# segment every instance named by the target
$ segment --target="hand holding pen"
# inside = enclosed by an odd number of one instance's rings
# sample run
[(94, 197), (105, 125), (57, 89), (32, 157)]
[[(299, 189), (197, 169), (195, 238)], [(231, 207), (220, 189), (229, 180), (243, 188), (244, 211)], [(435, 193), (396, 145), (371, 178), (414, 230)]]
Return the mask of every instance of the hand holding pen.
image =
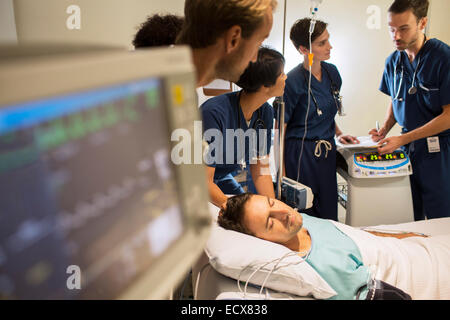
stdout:
[(370, 130), (369, 133), (369, 134), (374, 142), (377, 142), (385, 138), (387, 134), (387, 131), (384, 126), (381, 129), (378, 121), (376, 121), (376, 128)]

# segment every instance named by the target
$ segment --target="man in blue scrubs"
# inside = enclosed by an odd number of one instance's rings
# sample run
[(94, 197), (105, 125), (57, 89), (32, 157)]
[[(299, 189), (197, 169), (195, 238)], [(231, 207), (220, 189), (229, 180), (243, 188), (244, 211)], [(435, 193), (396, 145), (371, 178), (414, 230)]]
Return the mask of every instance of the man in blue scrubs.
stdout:
[(268, 157), (271, 144), (271, 135), (274, 117), (272, 107), (267, 103), (268, 99), (283, 94), (286, 76), (284, 72), (284, 57), (276, 51), (268, 48), (259, 48), (257, 62), (250, 64), (237, 83), (243, 89), (238, 92), (233, 92), (212, 98), (205, 102), (201, 107), (203, 121), (204, 139), (208, 142), (209, 146), (206, 157), (208, 184), (211, 202), (220, 207), (225, 205), (227, 200), (226, 194), (239, 194), (244, 192), (243, 188), (233, 177), (239, 171), (249, 167), (254, 185), (258, 193), (274, 197), (274, 189), (269, 167)]
[[(415, 220), (445, 217), (450, 217), (450, 64), (450, 50), (448, 45), (436, 39), (427, 39), (423, 32), (427, 22), (428, 0), (396, 0), (389, 9), (388, 21), (390, 33), (397, 50), (388, 57), (380, 87), (381, 91), (392, 98), (385, 121), (380, 130), (372, 129), (369, 133), (374, 141), (379, 141), (380, 146), (378, 150), (380, 154), (389, 153), (402, 146), (409, 154), (414, 172), (410, 178)], [(386, 138), (387, 134), (397, 122), (402, 128), (402, 135)]]
[[(290, 37), (295, 47), (304, 57), (304, 62), (300, 64), (289, 72), (284, 95), (285, 107), (285, 154), (284, 159), (286, 176), (305, 185), (309, 186), (314, 194), (313, 207), (302, 211), (312, 216), (337, 221), (338, 217), (337, 199), (338, 201), (336, 170), (336, 147), (334, 137), (338, 138), (341, 143), (359, 143), (355, 137), (348, 135), (343, 135), (335, 121), (335, 117), (340, 108), (339, 92), (342, 82), (338, 69), (332, 64), (326, 62), (330, 57), (332, 47), (329, 41), (329, 34), (327, 30), (327, 24), (321, 21), (317, 21), (311, 37), (311, 49), (309, 45), (309, 37), (310, 19), (304, 18), (295, 22), (291, 29)], [(309, 72), (308, 55), (310, 51), (314, 54), (314, 60), (311, 66), (311, 91), (308, 109), (308, 94)]]

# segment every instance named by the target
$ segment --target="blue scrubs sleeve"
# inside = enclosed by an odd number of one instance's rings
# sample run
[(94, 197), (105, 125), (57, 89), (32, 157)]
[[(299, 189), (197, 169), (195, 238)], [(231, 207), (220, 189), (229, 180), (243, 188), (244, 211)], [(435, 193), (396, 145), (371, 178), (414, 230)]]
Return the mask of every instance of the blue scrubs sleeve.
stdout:
[[(342, 79), (338, 70), (336, 66), (331, 64), (327, 64), (327, 68), (331, 68), (330, 73), (331, 77), (333, 77), (333, 80), (336, 84), (338, 89), (341, 90), (342, 84)], [(325, 67), (325, 64), (322, 66)]]
[(298, 103), (298, 98), (299, 100), (300, 95), (297, 91), (295, 85), (296, 80), (289, 81), (289, 75), (286, 81), (285, 89), (284, 93), (285, 111), (285, 124), (287, 124), (291, 118), (292, 115)]
[(450, 74), (449, 72), (450, 68), (450, 64), (448, 60), (446, 60), (443, 64), (443, 65), (440, 71), (440, 85), (439, 89), (441, 102), (441, 106), (444, 106), (450, 104)]
[(383, 74), (379, 89), (382, 92), (390, 96), (389, 83), (388, 64), (388, 60), (386, 60), (385, 68)]
[[(205, 139), (208, 144), (214, 143), (215, 139), (214, 134), (210, 136), (205, 132), (210, 129), (210, 132), (214, 133), (213, 129), (215, 129), (221, 132), (224, 125), (223, 119), (221, 119), (221, 113), (215, 112), (213, 108), (206, 107), (204, 104), (201, 108), (203, 123), (203, 130)], [(206, 165), (210, 167), (216, 167), (216, 163), (214, 162), (216, 149), (211, 149), (213, 150), (207, 152)]]

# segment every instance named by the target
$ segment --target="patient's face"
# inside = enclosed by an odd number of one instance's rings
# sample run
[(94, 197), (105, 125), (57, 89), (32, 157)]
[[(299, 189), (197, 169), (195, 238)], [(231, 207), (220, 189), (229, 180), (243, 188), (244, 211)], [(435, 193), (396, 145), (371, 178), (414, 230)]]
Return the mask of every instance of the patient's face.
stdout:
[(269, 198), (265, 196), (253, 195), (247, 202), (245, 205), (245, 212), (243, 222), (248, 229), (257, 237), (266, 240), (282, 244), (286, 243), (294, 237), (299, 232), (302, 227), (302, 216), (292, 208), (279, 200)]

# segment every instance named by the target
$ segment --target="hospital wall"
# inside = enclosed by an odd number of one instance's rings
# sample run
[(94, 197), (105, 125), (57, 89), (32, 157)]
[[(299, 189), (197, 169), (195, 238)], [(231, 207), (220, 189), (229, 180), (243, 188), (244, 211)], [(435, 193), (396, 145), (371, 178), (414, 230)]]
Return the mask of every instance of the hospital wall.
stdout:
[[(147, 16), (157, 13), (165, 14), (170, 13), (183, 15), (184, 9), (184, 0), (76, 0), (13, 0), (17, 30), (18, 43), (37, 42), (59, 42), (82, 43), (123, 46), (128, 48), (132, 48), (131, 42), (141, 23), (145, 21)], [(79, 28), (73, 27), (76, 13), (76, 7), (71, 7), (76, 5), (79, 9)]]
[(17, 44), (17, 39), (16, 26), (14, 17), (13, 0), (1, 0), (0, 3), (0, 43)]
[[(338, 0), (324, 0), (319, 9), (318, 18), (329, 23), (330, 40), (333, 47), (330, 62), (336, 64), (343, 79), (342, 93), (346, 117), (336, 117), (338, 123), (345, 133), (357, 135), (366, 135), (369, 129), (374, 127), (376, 120), (382, 122), (390, 99), (378, 91), (385, 59), (394, 49), (387, 29), (387, 9), (393, 0)], [(7, 21), (8, 28), (2, 28), (0, 35), (0, 42), (6, 38), (15, 40), (16, 34), (18, 43), (37, 42), (59, 42), (109, 44), (132, 48), (131, 42), (140, 24), (150, 15), (156, 13), (172, 13), (183, 15), (184, 0), (39, 0), (1, 0), (8, 5), (9, 10), (1, 10), (1, 21)], [(279, 0), (279, 4), (274, 16), (274, 25), (270, 36), (264, 43), (286, 53), (286, 72), (301, 62), (302, 58), (293, 46), (289, 38), (290, 28), (296, 19), (308, 16), (310, 0)], [(436, 37), (450, 44), (450, 33), (447, 16), (450, 11), (450, 0), (431, 0), (429, 15), (430, 21), (427, 33), (429, 37)], [(74, 18), (73, 4), (79, 8), (79, 26), (74, 28)], [(391, 133), (398, 133), (399, 129), (397, 125)], [(14, 18), (12, 16), (11, 4), (14, 4)], [(285, 36), (283, 42), (283, 26), (285, 26)], [(11, 28), (17, 27), (16, 33)]]

